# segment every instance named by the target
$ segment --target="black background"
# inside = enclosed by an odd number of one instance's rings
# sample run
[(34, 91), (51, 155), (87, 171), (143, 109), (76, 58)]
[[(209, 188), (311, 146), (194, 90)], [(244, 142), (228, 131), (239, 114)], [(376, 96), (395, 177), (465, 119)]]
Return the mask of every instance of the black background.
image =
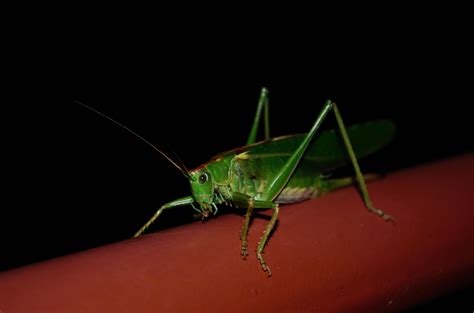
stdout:
[[(160, 147), (172, 148), (190, 169), (204, 162), (216, 153), (243, 145), (247, 139), (261, 86), (267, 86), (270, 91), (271, 132), (274, 136), (308, 131), (326, 99), (337, 101), (346, 125), (381, 118), (392, 119), (397, 126), (397, 137), (391, 146), (360, 162), (365, 172), (389, 172), (473, 151), (471, 117), (468, 109), (473, 104), (472, 83), (472, 50), (461, 32), (463, 24), (447, 30), (442, 26), (428, 30), (424, 28), (401, 30), (396, 27), (377, 32), (372, 25), (359, 30), (345, 30), (336, 36), (324, 36), (323, 31), (312, 34), (280, 33), (276, 44), (263, 34), (250, 42), (243, 36), (232, 37), (220, 36), (209, 38), (198, 32), (180, 36), (161, 33), (154, 38), (123, 39), (124, 33), (104, 33), (93, 38), (72, 33), (66, 44), (58, 37), (52, 42), (41, 38), (12, 52), (2, 110), (3, 130), (2, 155), (3, 199), (0, 236), (2, 250), (0, 264), (2, 270), (130, 238), (161, 204), (190, 193), (185, 178), (149, 147), (127, 132), (74, 102), (80, 101), (116, 119)], [(193, 221), (193, 210), (185, 207), (166, 213), (150, 232)], [(331, 114), (323, 126), (331, 129), (335, 124)]]

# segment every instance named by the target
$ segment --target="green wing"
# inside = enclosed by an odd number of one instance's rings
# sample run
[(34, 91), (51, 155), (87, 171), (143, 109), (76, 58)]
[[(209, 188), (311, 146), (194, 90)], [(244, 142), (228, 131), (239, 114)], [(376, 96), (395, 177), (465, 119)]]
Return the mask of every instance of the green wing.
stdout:
[[(299, 167), (302, 170), (310, 170), (312, 175), (328, 172), (349, 163), (348, 155), (341, 136), (338, 130), (331, 130), (317, 134), (305, 153)], [(395, 131), (395, 127), (392, 122), (385, 120), (380, 120), (361, 124), (357, 124), (347, 128), (347, 131), (357, 158), (366, 156), (378, 150), (389, 143), (393, 139)], [(260, 160), (258, 162), (279, 164), (290, 156), (300, 144), (306, 134), (299, 134), (274, 138), (270, 140), (243, 147), (235, 150), (238, 154), (243, 153), (242, 156), (249, 160)]]

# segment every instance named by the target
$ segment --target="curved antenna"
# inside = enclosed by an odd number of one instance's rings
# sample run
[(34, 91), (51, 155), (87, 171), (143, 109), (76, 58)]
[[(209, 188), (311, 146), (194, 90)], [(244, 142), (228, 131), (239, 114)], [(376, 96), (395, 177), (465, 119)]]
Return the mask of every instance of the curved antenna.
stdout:
[(179, 165), (174, 161), (166, 154), (159, 149), (143, 137), (135, 132), (124, 125), (115, 120), (101, 112), (80, 102), (76, 100), (73, 101), (76, 102), (76, 103), (90, 110), (114, 123), (132, 134), (138, 138), (158, 152), (171, 163), (183, 173), (183, 175), (189, 179), (191, 179), (191, 178), (186, 168), (180, 159), (178, 158), (179, 162), (183, 167)]

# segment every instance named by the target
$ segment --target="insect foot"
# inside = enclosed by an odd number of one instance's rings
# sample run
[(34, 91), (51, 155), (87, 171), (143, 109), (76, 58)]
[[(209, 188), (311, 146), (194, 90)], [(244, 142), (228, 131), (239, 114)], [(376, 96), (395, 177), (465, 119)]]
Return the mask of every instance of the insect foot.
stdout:
[(263, 271), (267, 272), (267, 273), (269, 277), (272, 276), (272, 273), (266, 263), (263, 257), (262, 252), (257, 252), (257, 257), (259, 260), (261, 264)]
[(396, 221), (395, 218), (381, 210), (373, 207), (369, 208), (369, 210), (375, 214), (382, 218), (386, 221), (395, 224)]

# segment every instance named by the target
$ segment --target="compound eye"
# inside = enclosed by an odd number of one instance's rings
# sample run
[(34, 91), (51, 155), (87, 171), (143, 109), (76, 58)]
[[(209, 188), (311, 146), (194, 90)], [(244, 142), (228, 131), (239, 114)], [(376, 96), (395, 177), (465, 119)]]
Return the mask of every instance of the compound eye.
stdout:
[(206, 173), (202, 173), (199, 177), (199, 183), (203, 184), (207, 182), (208, 178), (208, 174)]

